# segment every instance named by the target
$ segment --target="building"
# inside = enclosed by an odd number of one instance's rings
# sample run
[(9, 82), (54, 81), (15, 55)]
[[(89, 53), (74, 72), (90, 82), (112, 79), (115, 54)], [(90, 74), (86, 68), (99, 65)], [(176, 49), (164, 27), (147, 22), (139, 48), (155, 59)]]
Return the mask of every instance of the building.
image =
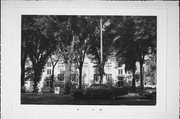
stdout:
[[(118, 67), (116, 62), (112, 59), (110, 59), (105, 63), (104, 67), (104, 71), (105, 73), (103, 77), (103, 83), (105, 84), (109, 84), (117, 86), (127, 85), (131, 85), (129, 83), (131, 82), (132, 78), (132, 73), (129, 71), (125, 72), (125, 65), (123, 65), (120, 67)], [(84, 61), (82, 72), (82, 87), (85, 88), (95, 83), (99, 83), (100, 79), (100, 77), (99, 75), (95, 73), (94, 63), (93, 63), (87, 56)], [(65, 70), (65, 64), (61, 61), (56, 64), (54, 71), (54, 82), (53, 86), (56, 87), (60, 87), (60, 93), (64, 91), (65, 77), (64, 78)], [(45, 92), (50, 92), (51, 79), (52, 71), (52, 65), (49, 59), (48, 61), (45, 68), (45, 69), (43, 73), (41, 82), (39, 83), (41, 84), (40, 91)], [(72, 64), (71, 69), (70, 77), (71, 79), (72, 89), (77, 89), (78, 87), (79, 82), (78, 81), (79, 74), (78, 73), (78, 68), (77, 70), (74, 64)]]
[[(131, 86), (132, 84), (132, 72), (130, 71), (125, 71), (125, 64), (121, 65), (123, 66), (118, 66), (115, 59), (110, 59), (105, 63), (104, 67), (104, 71), (105, 73), (103, 77), (103, 84), (108, 84), (113, 85), (118, 87), (123, 86)], [(95, 83), (99, 83), (100, 79), (100, 77), (96, 72), (94, 66), (95, 64), (87, 57), (85, 57), (85, 58), (82, 71), (82, 87), (85, 88)], [(59, 61), (56, 65), (54, 69), (54, 79), (53, 84), (54, 92), (57, 92), (58, 89), (58, 93), (63, 93), (65, 88), (65, 64), (61, 61)], [(50, 59), (49, 59), (46, 64), (42, 77), (41, 81), (39, 83), (39, 91), (46, 93), (50, 92), (51, 88), (52, 80), (51, 82), (52, 69), (52, 65)], [(78, 80), (79, 75), (78, 70), (74, 64), (72, 64), (71, 67), (70, 77), (71, 85), (71, 89), (74, 90), (78, 88), (79, 81)], [(139, 63), (137, 62), (136, 64), (137, 68), (136, 72), (137, 78), (136, 82), (136, 86), (140, 86), (140, 77), (138, 77), (139, 75)], [(148, 68), (148, 65), (147, 67), (145, 63), (143, 66), (143, 71), (146, 72)], [(152, 80), (149, 78), (145, 77), (145, 75), (144, 74), (145, 83)], [(26, 89), (30, 89), (30, 86), (32, 86), (32, 83), (27, 86), (26, 85)]]

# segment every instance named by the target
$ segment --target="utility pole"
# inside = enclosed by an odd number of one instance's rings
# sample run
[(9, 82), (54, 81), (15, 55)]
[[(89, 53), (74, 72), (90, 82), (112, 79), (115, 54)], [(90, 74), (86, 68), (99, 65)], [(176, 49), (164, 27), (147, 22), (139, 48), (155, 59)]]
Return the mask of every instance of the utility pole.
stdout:
[(100, 84), (104, 83), (103, 82), (103, 48), (102, 35), (102, 16), (100, 19), (100, 50), (101, 56), (100, 69), (101, 67), (100, 72), (101, 70), (100, 75)]

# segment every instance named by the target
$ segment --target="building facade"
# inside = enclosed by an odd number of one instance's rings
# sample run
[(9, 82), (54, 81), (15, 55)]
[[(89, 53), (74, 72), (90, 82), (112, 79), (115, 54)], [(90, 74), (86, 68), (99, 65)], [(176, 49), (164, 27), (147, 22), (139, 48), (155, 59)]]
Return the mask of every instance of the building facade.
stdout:
[[(132, 73), (129, 71), (125, 72), (125, 65), (123, 65), (120, 67), (118, 67), (116, 62), (115, 61), (115, 60), (110, 59), (105, 63), (104, 68), (105, 75), (104, 73), (103, 78), (102, 84), (110, 84), (115, 86), (130, 85), (132, 78)], [(95, 83), (99, 83), (100, 81), (100, 77), (95, 71), (95, 67), (94, 69), (95, 64), (87, 57), (86, 57), (83, 64), (82, 75), (82, 87), (85, 88)], [(61, 61), (59, 61), (55, 67), (54, 72), (54, 80), (53, 82), (54, 90), (58, 89), (56, 88), (58, 87), (60, 91), (59, 91), (60, 93), (64, 91), (65, 85), (64, 87), (65, 81), (65, 64)], [(52, 81), (51, 82), (52, 69), (52, 65), (50, 61), (51, 60), (48, 60), (42, 76), (42, 80), (40, 82), (40, 91), (45, 92), (50, 92), (51, 86), (50, 88)], [(79, 80), (78, 82), (79, 73), (74, 64), (71, 65), (71, 70), (70, 77), (72, 90), (78, 88)]]
[[(130, 71), (125, 71), (125, 64), (118, 66), (115, 59), (110, 59), (105, 63), (104, 68), (104, 72), (103, 79), (102, 83), (119, 87), (122, 86), (131, 86), (132, 84), (132, 72)], [(100, 77), (96, 72), (94, 66), (96, 65), (87, 57), (86, 56), (83, 64), (82, 75), (82, 88), (86, 88), (91, 85), (96, 83), (96, 84), (100, 82)], [(54, 69), (54, 70), (53, 91), (59, 94), (59, 93), (63, 93), (65, 89), (65, 64), (60, 60), (56, 65)], [(41, 80), (39, 83), (38, 87), (40, 92), (47, 93), (51, 91), (52, 79), (52, 67), (51, 60), (49, 59), (46, 64), (44, 71), (42, 74)], [(71, 65), (70, 78), (71, 86), (71, 90), (74, 90), (78, 88), (79, 86), (79, 72), (77, 68), (76, 68), (74, 64)], [(140, 86), (140, 77), (138, 77), (139, 73), (139, 63), (136, 63), (136, 68), (137, 66), (136, 73), (137, 77), (136, 78), (136, 86)], [(25, 86), (27, 90), (32, 90), (33, 88), (32, 89), (33, 84), (32, 81), (27, 81)], [(151, 78), (152, 77), (146, 77), (144, 74), (144, 81), (145, 85), (148, 84), (152, 83)], [(143, 66), (143, 72), (147, 72), (148, 70), (148, 65), (147, 67), (145, 63)]]

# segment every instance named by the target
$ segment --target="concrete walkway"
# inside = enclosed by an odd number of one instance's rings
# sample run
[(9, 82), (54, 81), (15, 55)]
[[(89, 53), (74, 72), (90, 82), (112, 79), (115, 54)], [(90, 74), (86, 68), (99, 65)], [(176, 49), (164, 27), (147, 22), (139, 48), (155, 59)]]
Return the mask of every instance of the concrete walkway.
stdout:
[(121, 96), (118, 97), (123, 98), (133, 99), (136, 98), (134, 99), (143, 98), (143, 96), (142, 96), (137, 93), (128, 93), (128, 94)]

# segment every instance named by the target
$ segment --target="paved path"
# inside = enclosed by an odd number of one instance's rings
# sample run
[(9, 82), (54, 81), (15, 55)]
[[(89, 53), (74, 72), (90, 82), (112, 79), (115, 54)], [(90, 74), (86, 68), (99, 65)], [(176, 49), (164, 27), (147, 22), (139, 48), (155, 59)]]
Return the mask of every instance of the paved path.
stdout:
[(155, 105), (156, 101), (155, 100), (151, 100), (145, 99), (140, 96), (136, 94), (130, 94), (119, 97), (115, 100), (111, 100), (105, 99), (107, 100), (102, 99), (94, 100), (95, 99), (81, 100), (75, 100), (69, 95), (64, 95), (46, 94), (23, 94), (21, 97), (21, 104), (42, 104), (53, 105), (57, 104), (62, 105)]

